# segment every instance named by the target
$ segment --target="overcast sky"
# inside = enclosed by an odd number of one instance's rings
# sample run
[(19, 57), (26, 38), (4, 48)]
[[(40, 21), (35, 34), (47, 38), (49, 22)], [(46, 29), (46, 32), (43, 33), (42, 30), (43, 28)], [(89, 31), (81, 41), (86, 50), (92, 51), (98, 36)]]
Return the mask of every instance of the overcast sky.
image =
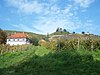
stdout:
[(37, 33), (42, 34), (52, 33), (53, 32), (59, 27), (65, 28), (67, 31), (81, 33), (82, 31), (87, 32), (89, 32), (95, 34), (100, 35), (100, 0), (0, 0), (0, 28), (4, 29), (5, 30), (10, 30), (25, 31)]

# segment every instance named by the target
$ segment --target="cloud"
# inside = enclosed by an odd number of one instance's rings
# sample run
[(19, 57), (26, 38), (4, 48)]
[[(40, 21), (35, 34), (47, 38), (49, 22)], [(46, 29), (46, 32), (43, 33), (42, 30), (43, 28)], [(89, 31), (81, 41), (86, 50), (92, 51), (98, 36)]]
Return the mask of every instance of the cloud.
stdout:
[[(45, 15), (52, 14), (58, 14), (62, 11), (61, 10), (59, 7), (59, 5), (57, 5), (57, 1), (59, 0), (47, 0), (47, 3), (46, 1), (42, 0), (43, 1), (45, 2), (39, 2), (40, 0), (31, 0), (33, 1), (29, 0), (5, 0), (8, 6), (9, 5), (11, 7), (12, 7), (18, 10), (18, 12), (21, 12), (29, 14), (35, 13), (36, 14), (41, 14)], [(70, 8), (71, 6), (70, 5), (66, 8), (65, 12), (67, 12)]]
[[(67, 14), (67, 12), (68, 14), (70, 10), (75, 10), (76, 11), (80, 8), (77, 6), (83, 7), (81, 8), (86, 8), (90, 6), (90, 4), (94, 2), (96, 0), (77, 0), (71, 1), (74, 3), (69, 3), (68, 5), (64, 6), (63, 5), (64, 10), (62, 9), (60, 8), (62, 7), (58, 7), (60, 6), (56, 3), (59, 1), (62, 1), (60, 0), (46, 0), (48, 1), (42, 0), (5, 0), (9, 6), (16, 8), (18, 11), (19, 12), (27, 13), (28, 14), (32, 14), (33, 13), (46, 15), (51, 14), (58, 14), (62, 12), (62, 11)], [(87, 11), (85, 10), (81, 11), (83, 12)]]
[(26, 3), (21, 6), (20, 10), (26, 13), (33, 13), (33, 12), (37, 13), (41, 13), (42, 11), (42, 5), (40, 4), (36, 1), (35, 1), (31, 3)]
[(90, 7), (88, 6), (96, 0), (75, 0), (75, 3), (81, 5), (79, 6), (85, 8)]
[[(36, 14), (38, 15), (34, 17), (38, 17), (37, 21), (35, 23), (33, 19), (33, 21), (28, 21), (32, 23), (32, 25), (31, 26), (24, 24), (20, 23), (17, 25), (12, 25), (15, 27), (21, 30), (29, 31), (33, 32), (46, 34), (47, 33), (51, 33), (55, 31), (56, 29), (56, 28), (60, 27), (65, 28), (70, 31), (74, 31), (79, 29), (88, 27), (88, 26), (89, 23), (87, 23), (92, 21), (88, 20), (88, 22), (86, 21), (87, 22), (83, 22), (78, 18), (77, 14), (79, 13), (76, 11), (80, 11), (80, 9), (78, 8), (85, 8), (83, 12), (85, 12), (87, 7), (89, 7), (92, 2), (93, 4), (94, 0), (73, 0), (71, 3), (67, 4), (67, 2), (65, 6), (62, 7), (64, 8), (59, 7), (59, 5), (57, 5), (57, 2), (62, 0), (46, 0), (48, 1), (44, 0), (6, 0), (7, 4), (12, 7), (16, 9), (24, 14)], [(82, 11), (84, 9), (81, 10)], [(41, 1), (43, 2), (40, 2)]]
[(35, 26), (33, 23), (34, 28), (35, 28), (42, 31), (43, 34), (50, 33), (51, 33), (55, 32), (58, 27), (66, 28), (68, 31), (72, 31), (79, 28), (80, 27), (78, 22), (76, 23), (73, 22), (73, 21), (66, 19), (54, 18), (50, 17), (52, 18), (43, 17), (38, 23), (37, 22)]
[(38, 14), (39, 12), (40, 14), (43, 8), (41, 7), (43, 7), (42, 4), (41, 4), (36, 0), (32, 1), (24, 0), (7, 0), (7, 3), (10, 4), (8, 5), (13, 7), (17, 9), (19, 10), (17, 11), (19, 11), (30, 14), (33, 13), (37, 13)]
[[(98, 30), (99, 26), (95, 25), (93, 21), (94, 20), (89, 20), (91, 19), (84, 21), (86, 22), (81, 22), (80, 25), (79, 30), (78, 28), (79, 32), (85, 31), (83, 32), (89, 32), (95, 34), (97, 34), (97, 32), (99, 32), (99, 30)], [(95, 32), (95, 33), (94, 33), (94, 32)]]
[(16, 28), (21, 31), (33, 32), (37, 33), (42, 32), (42, 31), (32, 26), (29, 26), (21, 24), (15, 24), (17, 25), (12, 24), (10, 25)]

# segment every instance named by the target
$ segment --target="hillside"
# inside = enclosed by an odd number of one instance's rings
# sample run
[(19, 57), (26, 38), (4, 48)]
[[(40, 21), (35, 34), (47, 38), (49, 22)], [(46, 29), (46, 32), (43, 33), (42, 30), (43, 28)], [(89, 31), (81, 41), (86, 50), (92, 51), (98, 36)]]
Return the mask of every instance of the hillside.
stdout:
[(57, 31), (59, 32), (55, 32), (49, 35), (62, 35), (69, 34), (69, 32)]
[(52, 33), (48, 36), (52, 39), (53, 38), (60, 38), (58, 37), (65, 39), (82, 39), (86, 40), (87, 39), (100, 40), (100, 36), (92, 34), (91, 35), (88, 31), (88, 33), (82, 32), (81, 34), (75, 33), (76, 32), (71, 33), (65, 29), (58, 27), (55, 32)]
[[(45, 35), (33, 33), (31, 32), (24, 32), (24, 33), (27, 33), (30, 37), (34, 37), (39, 39), (45, 36)], [(23, 32), (23, 31), (19, 31), (7, 30), (3, 30), (8, 34), (6, 35), (10, 35), (16, 33), (21, 33), (19, 32), (23, 33)]]
[(59, 33), (57, 32), (56, 34), (54, 33), (50, 35), (50, 37), (51, 39), (56, 38), (60, 38), (58, 37), (65, 39), (76, 39), (85, 40), (89, 39), (94, 40), (98, 40), (96, 41), (100, 40), (100, 36), (91, 35), (83, 34), (71, 34), (67, 33), (69, 34), (64, 33), (63, 35), (63, 33)]

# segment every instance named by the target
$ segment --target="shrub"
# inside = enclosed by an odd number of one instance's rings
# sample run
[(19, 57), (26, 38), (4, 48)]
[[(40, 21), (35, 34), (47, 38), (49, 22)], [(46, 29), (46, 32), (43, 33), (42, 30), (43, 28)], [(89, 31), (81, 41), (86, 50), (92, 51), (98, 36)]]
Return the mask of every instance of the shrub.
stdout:
[(34, 37), (33, 37), (29, 39), (31, 41), (29, 42), (36, 46), (38, 46), (39, 39)]

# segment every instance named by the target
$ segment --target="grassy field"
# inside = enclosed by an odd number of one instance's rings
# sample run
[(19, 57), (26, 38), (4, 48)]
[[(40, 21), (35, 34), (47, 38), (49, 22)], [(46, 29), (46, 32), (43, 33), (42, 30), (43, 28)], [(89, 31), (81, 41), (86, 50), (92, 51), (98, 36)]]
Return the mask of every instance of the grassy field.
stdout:
[(18, 51), (11, 53), (6, 53), (2, 55), (0, 55), (0, 75), (100, 75), (100, 51), (98, 50), (94, 52), (84, 51), (86, 50), (82, 51), (81, 50), (77, 51), (67, 51), (55, 52), (51, 50), (49, 50), (43, 47), (37, 46), (38, 47), (34, 46), (29, 50)]

